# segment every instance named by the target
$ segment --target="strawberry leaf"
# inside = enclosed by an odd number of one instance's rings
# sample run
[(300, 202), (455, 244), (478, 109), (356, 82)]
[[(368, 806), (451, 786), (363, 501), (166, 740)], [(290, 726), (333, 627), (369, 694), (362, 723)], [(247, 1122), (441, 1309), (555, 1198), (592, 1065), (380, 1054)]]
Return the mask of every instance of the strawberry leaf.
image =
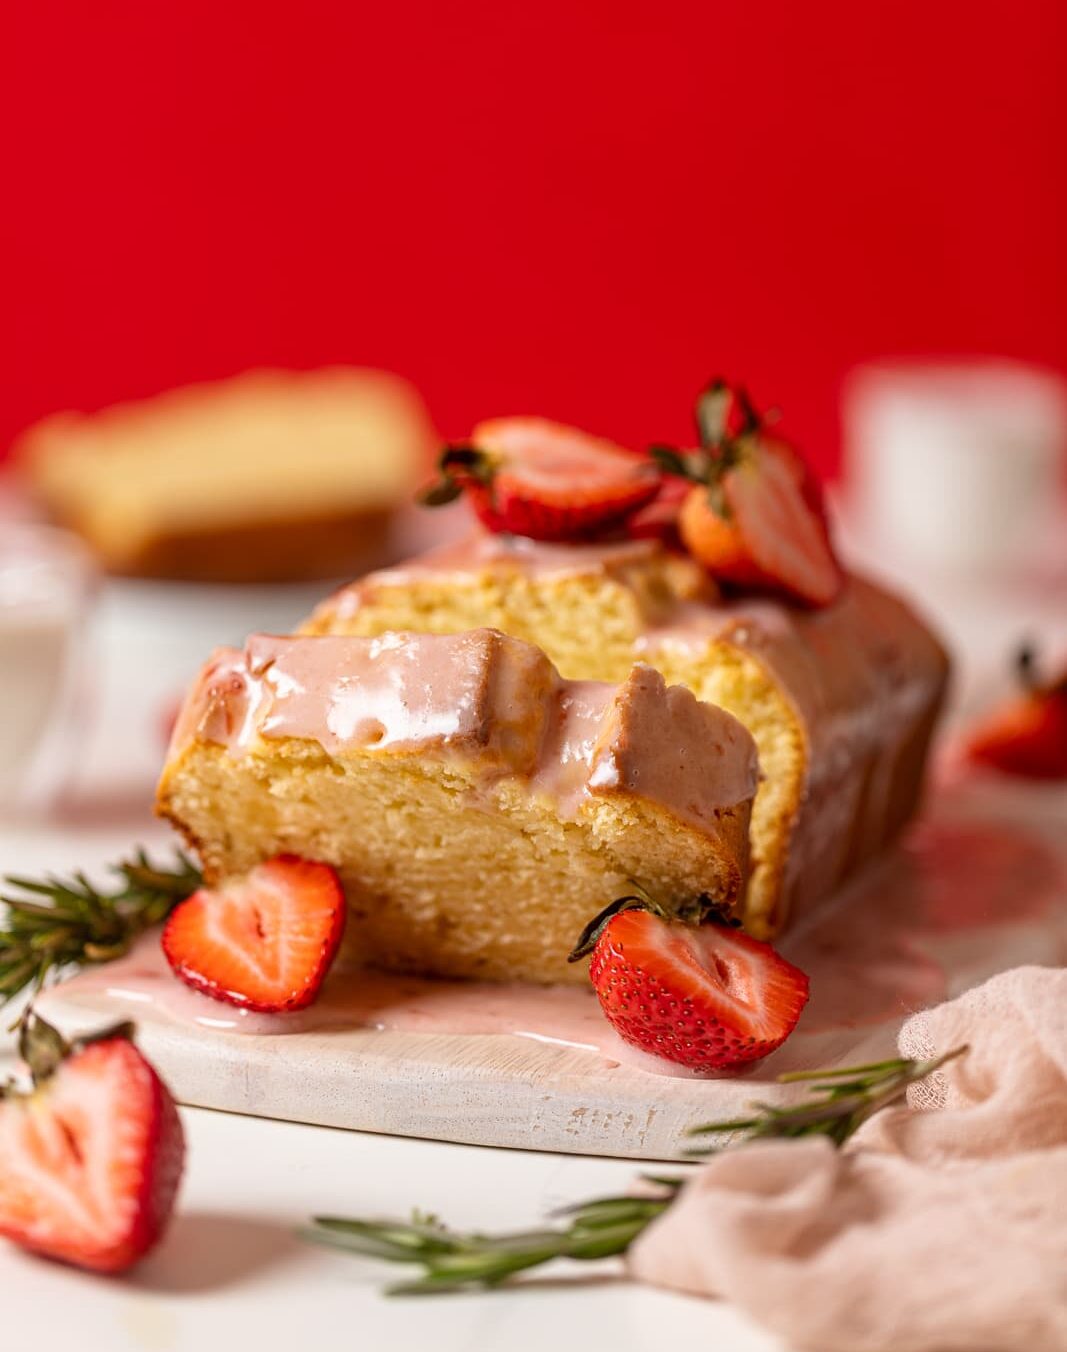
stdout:
[(595, 916), (584, 928), (567, 960), (574, 963), (591, 953), (604, 930), (614, 917), (628, 910), (645, 910), (664, 920), (693, 925), (716, 923), (732, 928), (740, 927), (741, 921), (731, 915), (728, 909), (704, 892), (690, 901), (668, 909), (657, 901), (643, 888), (631, 879), (635, 892), (616, 899)]
[(761, 419), (745, 389), (739, 385), (735, 386), (720, 378), (715, 378), (698, 397), (695, 409), (695, 418), (701, 443), (708, 451), (720, 448), (730, 442), (758, 431), (761, 425)]

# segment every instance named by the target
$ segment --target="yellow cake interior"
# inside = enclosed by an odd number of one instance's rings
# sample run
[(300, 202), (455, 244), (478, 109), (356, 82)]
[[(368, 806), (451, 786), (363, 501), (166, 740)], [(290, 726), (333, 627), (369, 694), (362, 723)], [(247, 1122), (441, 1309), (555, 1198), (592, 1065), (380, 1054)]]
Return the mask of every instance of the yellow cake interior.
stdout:
[(784, 923), (782, 881), (788, 854), (790, 830), (802, 799), (807, 761), (806, 734), (793, 706), (759, 661), (734, 644), (709, 639), (696, 645), (648, 645), (658, 619), (668, 617), (679, 604), (696, 603), (710, 594), (707, 576), (693, 561), (652, 549), (638, 550), (605, 567), (560, 576), (499, 566), (459, 575), (418, 571), (393, 583), (387, 572), (352, 590), (359, 603), (349, 608), (328, 600), (308, 621), (302, 632), (375, 636), (395, 629), (452, 634), (486, 624), (541, 647), (565, 678), (618, 682), (625, 678), (639, 657), (652, 663), (669, 681), (689, 687), (700, 700), (719, 706), (736, 717), (752, 734), (758, 750), (762, 779), (753, 808), (751, 827), (751, 872), (744, 907), (744, 926), (757, 937), (771, 937)]
[[(561, 681), (544, 656), (529, 645), (485, 630), (452, 640), (391, 636), (386, 654), (359, 640), (320, 638), (251, 640), (259, 656), (222, 650), (190, 693), (160, 785), (159, 807), (199, 853), (209, 882), (239, 874), (278, 852), (292, 852), (336, 867), (348, 897), (350, 949), (360, 960), (397, 970), (493, 980), (581, 981), (584, 969), (565, 960), (584, 926), (606, 905), (640, 885), (670, 911), (689, 905), (703, 892), (730, 911), (743, 894), (748, 861), (749, 814), (757, 778), (755, 748), (742, 727), (647, 668), (637, 668), (621, 686), (608, 688)], [(324, 671), (326, 646), (335, 676), (321, 679), (309, 720), (305, 698), (299, 726), (284, 721), (311, 664)], [(575, 742), (560, 741), (576, 697), (590, 699), (592, 712)], [(386, 665), (419, 643), (401, 698)], [(431, 731), (444, 720), (458, 728), (443, 736)], [(329, 731), (345, 724), (343, 742)]]
[(218, 747), (200, 746), (187, 756), (179, 782), (167, 794), (167, 811), (195, 838), (208, 876), (230, 877), (279, 852), (291, 851), (335, 866), (350, 904), (350, 956), (395, 970), (488, 980), (584, 981), (584, 965), (567, 965), (565, 956), (595, 912), (639, 882), (669, 907), (686, 903), (703, 890), (730, 892), (729, 876), (712, 851), (700, 848), (684, 829), (637, 803), (597, 803), (580, 823), (563, 821), (552, 811), (503, 786), (492, 795), (493, 812), (470, 805), (475, 776), (457, 768), (447, 771), (416, 756), (385, 761), (329, 756), (312, 742), (289, 742), (251, 756), (240, 779)]

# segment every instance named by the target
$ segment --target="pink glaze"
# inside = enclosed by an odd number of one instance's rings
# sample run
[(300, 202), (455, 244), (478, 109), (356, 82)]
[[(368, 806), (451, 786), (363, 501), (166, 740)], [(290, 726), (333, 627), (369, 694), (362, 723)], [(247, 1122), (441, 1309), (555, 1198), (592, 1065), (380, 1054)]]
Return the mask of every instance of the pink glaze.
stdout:
[[(505, 1034), (590, 1051), (610, 1050), (613, 1059), (618, 1059), (615, 1035), (603, 1017), (591, 987), (454, 982), (389, 974), (362, 968), (335, 968), (314, 1006), (292, 1014), (257, 1014), (217, 1001), (185, 985), (171, 972), (155, 935), (145, 936), (126, 957), (105, 965), (87, 968), (63, 985), (65, 998), (103, 994), (135, 1019), (139, 1008), (178, 1023), (190, 1022), (226, 1033), (271, 1036), (341, 1027), (387, 1029), (429, 1034)], [(49, 1000), (48, 991), (41, 996), (42, 1012)]]
[(647, 629), (636, 645), (654, 664), (656, 652), (673, 648), (697, 654), (711, 642), (722, 641), (750, 652), (764, 665), (793, 702), (815, 752), (833, 753), (835, 741), (845, 738), (861, 746), (900, 735), (925, 710), (944, 677), (944, 657), (939, 646), (904, 603), (863, 579), (852, 577), (838, 603), (819, 610), (806, 610), (767, 598), (744, 597), (712, 605), (693, 601), (678, 602), (667, 617)]
[(488, 578), (502, 589), (513, 576), (559, 581), (602, 575), (631, 590), (642, 629), (635, 637), (634, 655), (657, 666), (671, 649), (698, 659), (716, 641), (742, 650), (761, 666), (794, 710), (809, 752), (802, 804), (791, 837), (783, 893), (794, 907), (828, 895), (858, 860), (874, 854), (898, 825), (901, 813), (912, 805), (916, 786), (907, 771), (925, 742), (945, 688), (948, 660), (936, 639), (906, 603), (860, 578), (850, 578), (838, 602), (815, 612), (776, 599), (747, 597), (716, 602), (714, 587), (702, 585), (699, 566), (656, 541), (558, 546), (477, 534), (470, 539), (349, 585), (318, 609), (317, 624), (343, 623), (390, 592), (428, 582), (479, 587)]
[[(169, 969), (155, 936), (145, 936), (129, 955), (105, 966), (85, 969), (62, 987), (64, 1000), (105, 997), (115, 1008), (116, 1017), (161, 1019), (178, 1025), (190, 1023), (218, 1033), (249, 1036), (281, 1036), (338, 1029), (391, 1031), (430, 1036), (508, 1036), (597, 1055), (608, 1071), (624, 1064), (658, 1075), (676, 1078), (701, 1078), (695, 1073), (624, 1044), (603, 1016), (592, 987), (458, 982), (403, 976), (356, 968), (334, 970), (315, 1005), (297, 1013), (270, 1015), (242, 1010), (205, 996), (180, 982)], [(46, 991), (38, 1000), (40, 1011), (47, 1016), (50, 994)]]
[[(996, 932), (1026, 925), (1036, 935), (1036, 925), (1067, 900), (1067, 856), (1025, 829), (996, 820), (976, 821), (944, 819), (917, 823), (904, 841), (786, 935), (778, 945), (785, 956), (812, 976), (811, 999), (797, 1031), (809, 1034), (874, 1023), (941, 1001), (948, 993), (944, 956), (957, 948), (965, 953), (978, 936), (984, 944), (1002, 946)], [(1067, 962), (1067, 935), (1035, 942), (1024, 933), (1016, 950), (1002, 949), (1005, 966), (1028, 961)]]
[[(576, 817), (582, 799), (586, 796), (594, 759), (615, 694), (615, 688), (605, 683), (589, 681), (567, 682), (559, 691), (549, 718), (539, 764), (530, 778), (530, 789), (536, 794), (546, 796), (559, 804), (561, 816)], [(617, 778), (609, 775), (608, 782), (617, 782)]]
[(790, 842), (784, 889), (794, 908), (828, 895), (857, 860), (875, 854), (915, 790), (902, 777), (902, 763), (927, 736), (945, 688), (948, 661), (938, 642), (904, 602), (859, 578), (852, 577), (839, 601), (823, 610), (807, 611), (769, 600), (744, 598), (720, 605), (681, 603), (666, 620), (647, 630), (639, 646), (654, 665), (660, 655), (678, 649), (692, 656), (716, 641), (741, 649), (760, 665), (793, 707), (808, 746), (807, 774), (802, 805)]
[(689, 690), (666, 686), (660, 674), (639, 665), (622, 685), (563, 681), (539, 648), (487, 628), (454, 635), (391, 633), (378, 638), (252, 636), (243, 653), (224, 649), (211, 658), (186, 701), (169, 755), (175, 759), (192, 740), (223, 744), (236, 756), (273, 739), (313, 739), (334, 755), (353, 748), (371, 755), (403, 750), (464, 760), (484, 783), (508, 776), (527, 781), (531, 793), (551, 798), (562, 816), (575, 816), (586, 796), (626, 793), (660, 804), (701, 831), (718, 835), (721, 811), (751, 802), (759, 780), (756, 752), (751, 736), (731, 715), (696, 700)]
[(457, 635), (387, 635), (369, 640), (338, 637), (298, 638), (252, 635), (243, 653), (226, 649), (212, 657), (186, 702), (180, 741), (194, 736), (241, 750), (259, 739), (308, 738), (334, 753), (347, 748), (409, 749), (429, 745), (465, 746), (522, 759), (523, 741), (512, 746), (510, 737), (520, 716), (527, 716), (536, 737), (545, 695), (558, 686), (558, 677), (544, 657), (531, 646), (484, 629)]
[[(641, 596), (639, 603), (656, 607), (635, 647), (635, 655), (655, 663), (655, 653), (670, 646), (697, 652), (711, 641), (723, 640), (750, 652), (764, 664), (795, 705), (815, 751), (834, 751), (835, 743), (858, 734), (865, 743), (895, 739), (916, 720), (945, 679), (945, 657), (938, 643), (904, 602), (860, 578), (851, 578), (838, 603), (813, 611), (770, 598), (750, 597), (717, 601), (711, 582), (705, 595), (697, 580), (684, 590), (702, 599)], [(461, 585), (486, 574), (513, 574), (550, 580), (618, 573), (628, 566), (676, 558), (661, 542), (649, 539), (581, 544), (554, 544), (477, 532), (466, 539), (371, 575), (342, 589), (321, 607), (319, 615), (343, 622), (380, 591), (404, 588), (429, 580)], [(687, 556), (682, 556), (698, 576), (700, 571)]]
[[(368, 579), (374, 586), (405, 586), (414, 581), (427, 579), (469, 578), (490, 568), (504, 567), (528, 576), (555, 577), (595, 574), (620, 565), (653, 558), (663, 547), (653, 540), (629, 540), (592, 544), (546, 543), (520, 537), (477, 532), (460, 541), (433, 550), (400, 564), (374, 573)], [(336, 605), (338, 614), (348, 615), (359, 605), (356, 596), (360, 583), (345, 589), (328, 604)]]

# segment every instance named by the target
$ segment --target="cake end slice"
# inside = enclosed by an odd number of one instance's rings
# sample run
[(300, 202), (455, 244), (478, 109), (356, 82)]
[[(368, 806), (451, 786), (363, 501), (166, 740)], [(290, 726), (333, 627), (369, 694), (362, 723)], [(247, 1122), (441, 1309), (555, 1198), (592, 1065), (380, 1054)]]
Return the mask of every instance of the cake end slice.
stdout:
[(585, 923), (616, 896), (640, 886), (669, 908), (682, 909), (704, 892), (726, 913), (739, 904), (747, 878), (749, 817), (758, 779), (755, 743), (735, 719), (639, 665), (621, 685), (563, 680), (539, 648), (489, 629), (454, 635), (388, 634), (378, 638), (256, 636), (243, 651), (223, 650), (209, 661), (186, 701), (159, 787), (158, 806), (198, 851), (210, 881), (220, 881), (278, 853), (293, 853), (333, 865), (341, 876), (349, 906), (348, 952), (360, 961), (398, 970), (453, 977), (544, 982), (584, 980), (582, 968), (565, 961)]

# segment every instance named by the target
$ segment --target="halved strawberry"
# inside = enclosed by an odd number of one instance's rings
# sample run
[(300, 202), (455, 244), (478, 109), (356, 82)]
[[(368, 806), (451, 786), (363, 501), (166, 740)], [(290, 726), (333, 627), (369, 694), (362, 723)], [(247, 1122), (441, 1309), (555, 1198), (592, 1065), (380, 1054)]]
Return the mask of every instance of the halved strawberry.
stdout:
[(818, 483), (799, 454), (785, 442), (769, 436), (744, 394), (717, 380), (700, 398), (697, 419), (705, 447), (693, 453), (680, 453), (658, 446), (652, 453), (664, 469), (696, 483), (681, 506), (678, 525), (683, 543), (718, 579), (746, 587), (783, 593), (812, 606), (824, 606), (837, 599), (845, 579), (831, 544), (827, 519)]
[(132, 1029), (127, 1024), (70, 1045), (49, 1025), (31, 1013), (23, 1021), (19, 1048), (34, 1081), (28, 1093), (9, 1085), (0, 1090), (0, 1234), (33, 1251), (96, 1271), (117, 1272), (130, 1267), (159, 1241), (171, 1214), (183, 1166), (184, 1136), (174, 1102), (158, 1075), (129, 1039)]
[(783, 959), (770, 945), (711, 919), (697, 925), (669, 918), (648, 907), (647, 899), (623, 898), (605, 911), (583, 935), (571, 959), (591, 951), (589, 974), (605, 1015), (623, 1039), (642, 1050), (695, 1070), (710, 1071), (740, 1066), (762, 1058), (782, 1044), (794, 1028), (807, 1001), (809, 988), (807, 975)]
[(176, 907), (163, 930), (162, 945), (169, 964), (182, 981), (215, 999), (261, 1012), (295, 1011), (313, 1003), (340, 944), (346, 915), (345, 898), (336, 872), (327, 865), (281, 854), (217, 888), (202, 888)]
[(1033, 652), (1025, 647), (1018, 656), (1019, 673), (1024, 692), (995, 710), (973, 729), (966, 740), (965, 753), (970, 761), (1019, 777), (1052, 780), (1067, 779), (1067, 670), (1058, 679), (1045, 683), (1037, 677)]
[(654, 464), (611, 443), (565, 425), (538, 418), (504, 418), (481, 423), (475, 428), (469, 445), (445, 448), (439, 461), (440, 479), (420, 496), (423, 503), (432, 506), (450, 502), (465, 491), (479, 519), (494, 533), (510, 533), (546, 541), (583, 541), (606, 533), (655, 496), (662, 476)]

